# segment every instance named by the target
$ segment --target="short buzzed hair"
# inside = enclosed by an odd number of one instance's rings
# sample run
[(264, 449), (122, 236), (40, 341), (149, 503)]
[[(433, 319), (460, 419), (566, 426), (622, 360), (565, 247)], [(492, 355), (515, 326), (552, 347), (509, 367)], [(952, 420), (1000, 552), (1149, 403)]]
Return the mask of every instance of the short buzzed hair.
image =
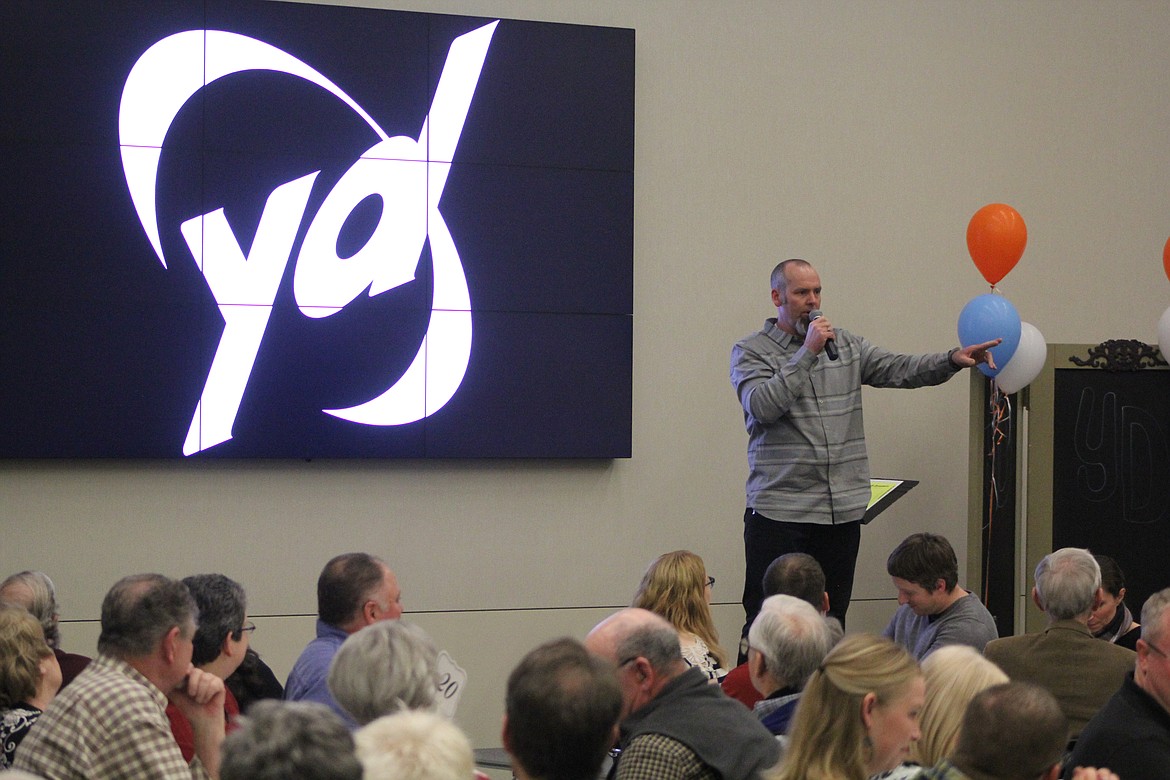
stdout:
[(622, 693), (612, 665), (590, 654), (580, 642), (566, 637), (543, 644), (527, 654), (509, 675), (506, 695), (507, 733), (509, 750), (529, 776), (543, 780), (591, 780), (597, 777), (613, 738), (613, 728), (620, 716)]
[(941, 535), (929, 533), (917, 533), (909, 536), (893, 550), (887, 560), (887, 574), (911, 582), (931, 592), (935, 590), (939, 579), (943, 579), (946, 592), (952, 591), (958, 584), (958, 566), (957, 557), (949, 541)]
[(1069, 736), (1068, 720), (1053, 695), (1040, 686), (1023, 682), (1010, 682), (991, 687), (977, 694), (967, 707), (952, 760), (956, 767), (969, 774), (976, 773), (1001, 780), (1033, 780), (1061, 761)]
[(335, 626), (343, 626), (355, 617), (369, 598), (381, 585), (389, 567), (380, 558), (364, 553), (346, 553), (335, 557), (326, 564), (319, 577), (317, 586), (318, 616), (325, 623)]
[(149, 573), (124, 577), (116, 583), (105, 596), (101, 609), (101, 631), (97, 645), (100, 653), (122, 659), (149, 655), (172, 628), (178, 627), (182, 636), (191, 637), (197, 625), (199, 609), (183, 581), (170, 579), (160, 574)]
[(770, 279), (771, 289), (785, 293), (787, 285), (786, 269), (790, 266), (804, 266), (811, 267), (811, 264), (805, 260), (797, 258), (792, 258), (780, 262), (774, 268), (771, 274)]
[(773, 560), (764, 573), (763, 582), (763, 590), (765, 597), (782, 594), (792, 596), (810, 604), (819, 612), (823, 605), (826, 588), (826, 581), (824, 572), (817, 560), (807, 553), (795, 552), (782, 555)]

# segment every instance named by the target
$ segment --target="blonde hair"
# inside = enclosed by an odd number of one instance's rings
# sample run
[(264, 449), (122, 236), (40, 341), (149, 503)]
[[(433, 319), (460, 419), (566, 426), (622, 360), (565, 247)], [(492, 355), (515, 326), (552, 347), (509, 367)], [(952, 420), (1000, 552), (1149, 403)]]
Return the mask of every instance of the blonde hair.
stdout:
[(708, 647), (708, 651), (720, 666), (726, 666), (727, 656), (718, 641), (718, 636), (705, 594), (707, 576), (702, 558), (690, 551), (680, 550), (661, 555), (647, 569), (636, 592), (631, 606), (646, 609), (663, 617), (679, 631), (697, 635)]
[(41, 678), (40, 661), (54, 653), (46, 642), (40, 622), (22, 606), (0, 605), (0, 709), (6, 709), (35, 697)]
[(921, 712), (920, 728), (922, 736), (911, 748), (911, 759), (925, 766), (932, 766), (953, 753), (967, 706), (976, 695), (984, 690), (1009, 681), (1008, 676), (995, 664), (968, 645), (947, 645), (933, 652), (922, 662), (922, 669), (926, 684), (925, 704)]
[(469, 740), (453, 723), (438, 714), (422, 711), (406, 711), (378, 718), (355, 733), (356, 754), (364, 768), (363, 779), (368, 780), (471, 780), (474, 773), (474, 756)]
[(768, 776), (770, 780), (866, 780), (870, 775), (867, 764), (872, 747), (867, 747), (867, 729), (862, 719), (863, 701), (867, 694), (874, 693), (879, 704), (887, 703), (906, 693), (921, 673), (913, 657), (901, 646), (884, 637), (868, 634), (856, 634), (845, 637), (827, 655), (818, 670), (813, 673), (801, 696), (789, 735), (789, 743), (783, 762)]

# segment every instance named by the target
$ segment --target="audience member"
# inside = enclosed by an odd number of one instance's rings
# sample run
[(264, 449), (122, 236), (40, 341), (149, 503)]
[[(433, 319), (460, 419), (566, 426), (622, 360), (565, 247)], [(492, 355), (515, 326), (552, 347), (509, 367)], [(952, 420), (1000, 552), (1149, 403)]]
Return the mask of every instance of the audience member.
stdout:
[(1133, 620), (1133, 615), (1124, 602), (1126, 591), (1123, 571), (1113, 558), (1102, 555), (1093, 555), (1101, 570), (1103, 596), (1101, 605), (1092, 611), (1087, 624), (1093, 636), (1132, 650), (1136, 650), (1136, 643), (1140, 635), (1140, 624)]
[(1084, 728), (1072, 754), (1070, 766), (1085, 765), (1107, 766), (1127, 780), (1170, 780), (1170, 655), (1170, 587), (1152, 595), (1146, 600), (1141, 613), (1141, 638), (1137, 644), (1137, 673), (1128, 675), (1120, 687), (1103, 708)]
[(437, 651), (431, 638), (420, 627), (401, 621), (385, 621), (372, 624), (349, 636), (335, 655), (328, 676), (328, 685), (336, 702), (360, 725), (367, 724), (378, 718), (407, 709), (434, 709), (437, 695)]
[(966, 645), (947, 645), (933, 652), (921, 665), (926, 684), (926, 698), (919, 720), (922, 737), (911, 746), (910, 759), (900, 766), (879, 776), (883, 780), (909, 780), (918, 777), (923, 767), (932, 767), (951, 754), (955, 746), (964, 714), (970, 701), (980, 692), (993, 686), (1008, 682), (1008, 676), (973, 648)]
[(62, 674), (62, 687), (67, 686), (92, 660), (87, 656), (66, 652), (60, 649), (59, 611), (54, 583), (47, 575), (39, 571), (23, 571), (6, 578), (0, 585), (0, 601), (22, 606), (40, 622), (46, 641), (56, 655)]
[[(255, 626), (246, 622), (246, 596), (241, 585), (221, 574), (204, 574), (184, 578), (183, 582), (188, 588), (199, 610), (199, 623), (193, 639), (192, 662), (195, 666), (224, 680), (232, 674), (242, 661), (249, 642), (249, 634)], [(195, 750), (194, 734), (190, 723), (177, 705), (169, 702), (166, 711), (174, 737), (188, 763), (193, 759)], [(230, 690), (224, 687), (225, 729), (229, 732), (235, 728), (234, 720), (240, 713), (239, 705)]]
[[(836, 644), (844, 633), (838, 619), (827, 616), (829, 608), (829, 597), (822, 568), (815, 558), (805, 553), (795, 552), (778, 556), (765, 571), (763, 585), (764, 598), (776, 595), (787, 595), (806, 601), (825, 617), (831, 634), (831, 644)], [(750, 709), (763, 698), (752, 682), (747, 663), (748, 641), (746, 632), (739, 647), (740, 664), (729, 672), (720, 684), (727, 695), (741, 702)]]
[(362, 728), (355, 733), (356, 753), (363, 767), (363, 780), (472, 780), (475, 773), (472, 747), (466, 736), (449, 720), (433, 712), (415, 711), (404, 711), (396, 714), (380, 717)]
[[(56, 697), (21, 744), (15, 766), (52, 780), (73, 780), (77, 778), (142, 778), (218, 777), (221, 744), (224, 737), (224, 687), (221, 679), (192, 665), (192, 641), (197, 625), (198, 610), (185, 584), (153, 573), (125, 577), (113, 586), (102, 602), (98, 656), (76, 680)], [(194, 729), (196, 759), (188, 766), (171, 734), (165, 710), (168, 698), (182, 709)]]
[(718, 636), (709, 607), (715, 578), (707, 576), (702, 558), (688, 551), (681, 550), (665, 554), (656, 559), (646, 571), (636, 592), (631, 606), (648, 610), (661, 616), (673, 625), (679, 634), (682, 655), (688, 666), (699, 668), (711, 682), (717, 682), (726, 675), (726, 654), (718, 642)]
[(846, 637), (832, 649), (806, 685), (793, 721), (784, 760), (769, 776), (770, 780), (863, 780), (896, 767), (908, 758), (911, 746), (920, 736), (918, 717), (924, 703), (925, 684), (916, 662), (905, 648), (885, 638), (867, 634), (855, 634)]
[(504, 747), (512, 758), (513, 774), (517, 780), (593, 780), (598, 777), (609, 748), (617, 741), (617, 724), (622, 708), (622, 692), (612, 665), (589, 654), (584, 645), (572, 638), (562, 638), (544, 644), (529, 652), (509, 675), (506, 692), (506, 710), (502, 738)]
[(585, 643), (590, 652), (616, 664), (623, 701), (618, 743), (620, 750), (613, 775), (617, 780), (674, 780), (684, 778), (720, 778), (730, 780), (753, 778), (777, 761), (780, 745), (752, 714), (707, 683), (706, 674), (682, 661), (677, 631), (662, 617), (643, 609), (629, 608), (607, 618), (590, 631)]
[(754, 712), (768, 730), (779, 737), (786, 734), (804, 686), (831, 648), (833, 638), (825, 618), (806, 602), (792, 596), (778, 595), (766, 598), (749, 630), (748, 668), (752, 682), (764, 698), (755, 705)]
[(249, 645), (245, 652), (245, 656), (239, 667), (223, 682), (236, 698), (241, 713), (246, 714), (254, 702), (267, 699), (283, 699), (284, 689), (279, 680), (268, 665), (262, 660), (257, 652)]
[[(1056, 700), (1042, 687), (1022, 682), (1012, 682), (994, 686), (977, 694), (966, 709), (956, 749), (952, 757), (923, 772), (920, 776), (926, 780), (1055, 780), (1060, 774), (1061, 760), (1068, 734), (1068, 722)], [(1073, 776), (1079, 780), (1119, 780), (1110, 770), (1079, 769)]]
[(318, 617), (316, 625), (316, 638), (310, 641), (294, 665), (286, 681), (285, 698), (291, 701), (308, 700), (325, 704), (338, 713), (352, 730), (357, 725), (332, 697), (327, 682), (329, 668), (335, 654), (348, 636), (373, 623), (397, 619), (402, 615), (401, 592), (394, 574), (382, 560), (364, 553), (349, 553), (336, 556), (328, 562), (320, 574), (317, 585)]
[(1101, 602), (1101, 578), (1099, 566), (1087, 549), (1062, 548), (1044, 557), (1035, 569), (1032, 599), (1046, 614), (1049, 623), (1043, 632), (999, 639), (987, 644), (985, 655), (999, 666), (1014, 681), (1025, 681), (1041, 685), (1054, 695), (1071, 723), (1072, 739), (1076, 738), (1085, 725), (1104, 705), (1134, 667), (1134, 651), (1093, 639), (1087, 625), (1090, 613)]
[(940, 647), (951, 644), (966, 644), (982, 652), (987, 643), (999, 636), (994, 619), (978, 597), (958, 585), (958, 564), (956, 555), (948, 540), (937, 534), (917, 533), (908, 537), (893, 550), (887, 561), (887, 570), (897, 591), (899, 606), (884, 632), (885, 636), (907, 648), (916, 659), (921, 660)]
[(42, 627), (36, 618), (21, 606), (0, 604), (0, 770), (9, 769), (12, 765), (15, 752), (25, 735), (53, 699), (61, 685), (61, 671), (53, 651), (45, 641)]
[(295, 703), (266, 700), (255, 703), (248, 715), (240, 718), (240, 727), (224, 740), (221, 780), (363, 780), (362, 766), (355, 753), (354, 741), (347, 726), (326, 706), (312, 702)]

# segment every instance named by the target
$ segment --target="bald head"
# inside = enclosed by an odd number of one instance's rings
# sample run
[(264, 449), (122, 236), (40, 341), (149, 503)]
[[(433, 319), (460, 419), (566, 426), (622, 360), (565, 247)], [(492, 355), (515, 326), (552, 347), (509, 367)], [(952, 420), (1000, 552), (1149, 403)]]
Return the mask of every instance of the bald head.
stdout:
[(662, 617), (645, 609), (629, 608), (618, 612), (604, 620), (592, 629), (586, 638), (585, 645), (592, 654), (605, 658), (620, 666), (633, 658), (644, 657), (655, 670), (662, 672), (672, 670), (683, 663), (677, 631)]

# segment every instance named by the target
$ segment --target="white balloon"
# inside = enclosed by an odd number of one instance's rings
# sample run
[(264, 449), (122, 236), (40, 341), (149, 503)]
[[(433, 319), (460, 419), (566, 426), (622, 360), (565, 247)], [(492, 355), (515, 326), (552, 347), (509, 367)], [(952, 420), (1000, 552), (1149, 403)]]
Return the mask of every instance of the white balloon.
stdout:
[(1161, 317), (1158, 324), (1158, 341), (1162, 356), (1166, 360), (1170, 363), (1170, 308), (1168, 308)]
[(1003, 393), (1012, 394), (1026, 387), (1041, 371), (1046, 361), (1047, 353), (1046, 341), (1038, 329), (1026, 322), (1021, 322), (1021, 335), (1019, 345), (1007, 364), (995, 377), (996, 384)]

